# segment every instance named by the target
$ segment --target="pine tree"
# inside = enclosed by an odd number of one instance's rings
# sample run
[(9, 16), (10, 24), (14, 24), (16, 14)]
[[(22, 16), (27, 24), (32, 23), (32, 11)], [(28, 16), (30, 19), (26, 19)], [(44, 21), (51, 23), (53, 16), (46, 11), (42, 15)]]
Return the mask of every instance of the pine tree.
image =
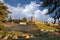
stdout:
[(7, 9), (9, 8), (5, 5), (3, 4), (5, 3), (0, 2), (0, 22), (4, 21), (7, 17), (9, 12)]
[[(42, 7), (48, 7), (48, 10), (49, 12), (45, 14), (50, 14), (54, 13), (56, 15), (52, 17), (55, 19), (54, 23), (56, 23), (56, 19), (58, 19), (59, 23), (60, 22), (59, 17), (60, 19), (60, 0), (39, 0), (43, 2)], [(55, 10), (56, 12), (54, 12)], [(57, 10), (58, 11), (56, 11), (56, 10)]]

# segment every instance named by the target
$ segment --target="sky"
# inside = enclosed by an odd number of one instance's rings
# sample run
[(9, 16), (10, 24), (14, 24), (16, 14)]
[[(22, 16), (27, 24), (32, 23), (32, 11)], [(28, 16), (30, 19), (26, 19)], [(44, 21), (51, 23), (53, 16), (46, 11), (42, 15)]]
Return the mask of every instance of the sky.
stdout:
[[(30, 20), (32, 15), (33, 16), (35, 17), (35, 20), (46, 21), (52, 21), (52, 19), (49, 15), (45, 15), (48, 11), (48, 9), (44, 8), (46, 9), (40, 8), (40, 7), (42, 3), (43, 2), (39, 2), (39, 0), (0, 0), (2, 2), (8, 6), (8, 11), (9, 9), (12, 13), (13, 14), (8, 14), (8, 18), (10, 18), (10, 16), (11, 16), (16, 19), (21, 19), (25, 17), (29, 20)], [(40, 4), (37, 4), (38, 3)], [(43, 9), (43, 10), (42, 11), (42, 9)]]

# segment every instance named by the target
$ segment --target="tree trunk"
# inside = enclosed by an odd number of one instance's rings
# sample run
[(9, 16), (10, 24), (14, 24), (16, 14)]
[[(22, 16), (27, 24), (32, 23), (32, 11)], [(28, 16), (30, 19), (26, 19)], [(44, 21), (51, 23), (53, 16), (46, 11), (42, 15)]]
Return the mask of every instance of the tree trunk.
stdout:
[(56, 18), (54, 18), (54, 25), (56, 22)]
[(58, 24), (60, 24), (60, 19), (58, 17)]

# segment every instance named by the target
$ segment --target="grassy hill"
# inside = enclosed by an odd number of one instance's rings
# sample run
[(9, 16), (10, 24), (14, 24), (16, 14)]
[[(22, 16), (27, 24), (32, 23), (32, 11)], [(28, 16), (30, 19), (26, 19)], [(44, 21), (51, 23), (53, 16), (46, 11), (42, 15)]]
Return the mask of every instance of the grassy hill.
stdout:
[(42, 22), (36, 22), (35, 24), (38, 28), (39, 29), (50, 30), (59, 30), (53, 27), (49, 26), (48, 26)]

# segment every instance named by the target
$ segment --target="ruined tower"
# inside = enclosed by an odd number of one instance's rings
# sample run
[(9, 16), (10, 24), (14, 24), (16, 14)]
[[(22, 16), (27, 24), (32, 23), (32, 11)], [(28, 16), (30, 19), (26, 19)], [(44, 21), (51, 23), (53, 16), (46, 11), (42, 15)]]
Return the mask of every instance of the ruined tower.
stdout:
[(31, 16), (31, 21), (34, 22), (35, 22), (35, 20), (34, 16)]

